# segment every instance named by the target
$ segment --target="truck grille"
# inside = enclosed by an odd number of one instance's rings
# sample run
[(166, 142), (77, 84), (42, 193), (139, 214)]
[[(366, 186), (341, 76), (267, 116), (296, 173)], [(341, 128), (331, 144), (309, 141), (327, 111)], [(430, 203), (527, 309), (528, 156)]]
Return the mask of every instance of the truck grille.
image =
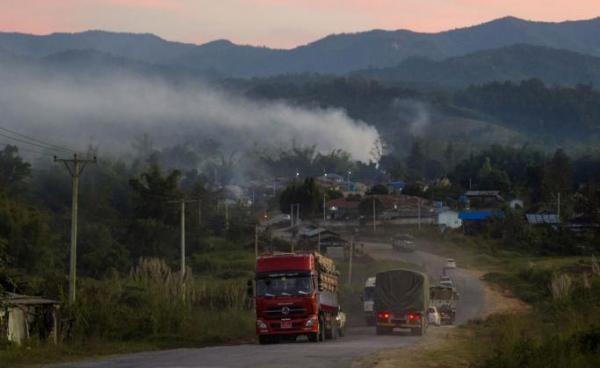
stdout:
[(278, 318), (304, 315), (306, 312), (306, 308), (299, 306), (285, 306), (279, 307), (280, 306), (268, 309), (265, 313), (267, 318)]

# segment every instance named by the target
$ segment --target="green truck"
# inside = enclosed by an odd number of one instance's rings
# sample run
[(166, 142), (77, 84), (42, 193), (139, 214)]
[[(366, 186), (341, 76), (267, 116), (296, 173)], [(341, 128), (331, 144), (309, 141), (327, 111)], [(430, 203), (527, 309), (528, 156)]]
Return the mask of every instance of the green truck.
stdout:
[(424, 335), (428, 326), (427, 310), (429, 306), (430, 290), (428, 277), (423, 273), (407, 269), (398, 269), (390, 271), (380, 272), (376, 276), (374, 299), (374, 305), (376, 313), (376, 331), (378, 335), (391, 333), (400, 330), (409, 330), (415, 335)]
[(450, 286), (439, 285), (430, 287), (430, 301), (431, 305), (436, 307), (440, 315), (441, 323), (444, 324), (453, 324), (455, 320), (457, 303), (459, 298), (459, 294), (454, 287)]

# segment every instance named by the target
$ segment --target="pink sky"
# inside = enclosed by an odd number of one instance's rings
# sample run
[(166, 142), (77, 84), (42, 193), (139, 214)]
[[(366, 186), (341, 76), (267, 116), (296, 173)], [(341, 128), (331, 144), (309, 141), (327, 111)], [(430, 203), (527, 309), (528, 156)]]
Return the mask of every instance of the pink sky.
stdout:
[(417, 31), (433, 32), (472, 25), (508, 15), (534, 20), (557, 21), (594, 18), (600, 16), (600, 0), (0, 0), (0, 31), (9, 31), (40, 34), (56, 32), (76, 32), (91, 29), (143, 33), (153, 33), (169, 40), (198, 43), (225, 38), (237, 43), (287, 48), (307, 43), (332, 33), (353, 32), (375, 29), (409, 29)]

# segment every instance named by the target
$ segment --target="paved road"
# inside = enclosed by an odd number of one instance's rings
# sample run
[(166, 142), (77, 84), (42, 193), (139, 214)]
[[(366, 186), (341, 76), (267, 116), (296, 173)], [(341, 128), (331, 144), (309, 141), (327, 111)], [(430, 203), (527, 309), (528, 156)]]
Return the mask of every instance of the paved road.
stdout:
[[(303, 341), (262, 346), (250, 344), (234, 346), (223, 346), (194, 349), (183, 349), (127, 355), (94, 362), (65, 365), (60, 367), (88, 367), (93, 368), (114, 367), (119, 368), (142, 367), (180, 367), (225, 368), (257, 367), (272, 368), (310, 368), (349, 367), (354, 359), (370, 354), (383, 349), (399, 347), (415, 343), (420, 337), (406, 336), (376, 336), (373, 327), (355, 327), (347, 329), (347, 335), (341, 339), (322, 343), (311, 343)], [(458, 269), (451, 272), (461, 296), (457, 317), (459, 323), (480, 315), (483, 305), (482, 286), (479, 280)], [(390, 245), (384, 244), (365, 243), (365, 250), (378, 259), (399, 259), (425, 266), (434, 281), (440, 276), (446, 259), (425, 252), (399, 253), (391, 249)]]

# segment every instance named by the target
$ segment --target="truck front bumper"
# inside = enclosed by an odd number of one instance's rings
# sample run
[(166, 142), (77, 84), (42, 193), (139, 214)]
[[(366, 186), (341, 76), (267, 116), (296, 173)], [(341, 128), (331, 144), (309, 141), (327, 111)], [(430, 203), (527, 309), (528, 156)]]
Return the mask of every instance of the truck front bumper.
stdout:
[(259, 319), (257, 320), (256, 331), (257, 335), (296, 335), (312, 333), (317, 333), (319, 328), (318, 319), (315, 315), (309, 317), (294, 319), (277, 319), (273, 320)]

